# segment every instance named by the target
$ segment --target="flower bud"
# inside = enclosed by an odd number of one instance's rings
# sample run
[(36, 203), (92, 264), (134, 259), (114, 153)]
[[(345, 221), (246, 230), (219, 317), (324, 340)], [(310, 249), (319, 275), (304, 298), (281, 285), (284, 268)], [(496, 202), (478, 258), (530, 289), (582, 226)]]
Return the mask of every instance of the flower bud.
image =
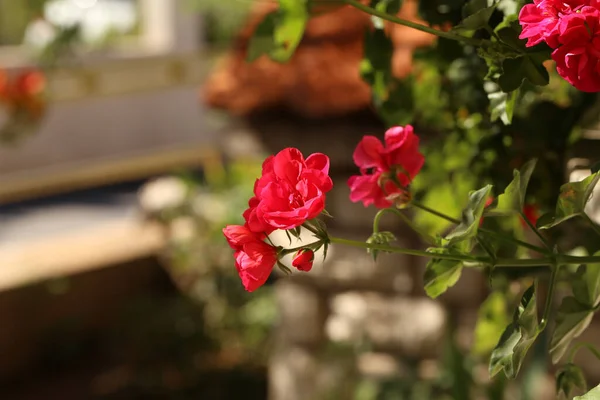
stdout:
[(296, 254), (293, 259), (292, 264), (294, 267), (301, 271), (307, 272), (311, 270), (313, 265), (314, 255), (313, 250), (309, 249), (300, 249)]

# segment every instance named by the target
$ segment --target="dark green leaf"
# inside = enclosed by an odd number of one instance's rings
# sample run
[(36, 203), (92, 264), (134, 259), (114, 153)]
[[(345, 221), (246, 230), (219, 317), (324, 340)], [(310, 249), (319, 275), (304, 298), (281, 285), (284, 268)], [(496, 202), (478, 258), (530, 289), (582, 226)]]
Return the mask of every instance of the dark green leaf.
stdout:
[(482, 216), (486, 201), (488, 199), (492, 186), (488, 185), (483, 188), (472, 192), (469, 195), (469, 203), (462, 213), (461, 223), (452, 230), (445, 238), (448, 242), (449, 245), (454, 245), (460, 242), (474, 238), (477, 234), (478, 227)]
[(549, 76), (548, 72), (542, 63), (538, 61), (528, 54), (517, 58), (506, 58), (502, 63), (502, 74), (498, 79), (498, 83), (504, 92), (511, 92), (520, 88), (524, 80), (526, 79), (533, 84), (539, 86), (546, 86), (549, 82)]
[(496, 3), (489, 6), (487, 0), (472, 0), (467, 3), (463, 9), (463, 16), (464, 18), (459, 25), (454, 28), (456, 30), (470, 30), (474, 31), (486, 27), (496, 7)]
[(551, 221), (545, 220), (537, 222), (540, 229), (548, 229), (559, 224), (564, 221), (577, 216), (583, 215), (585, 206), (591, 197), (593, 190), (600, 178), (600, 173), (595, 173), (581, 181), (577, 182), (572, 182), (562, 185), (554, 216)]
[(273, 12), (266, 15), (256, 29), (249, 43), (246, 59), (249, 62), (253, 62), (261, 56), (265, 54), (268, 55), (274, 50), (275, 46), (274, 35), (277, 12)]
[(528, 350), (536, 339), (538, 334), (538, 328), (537, 305), (535, 291), (535, 285), (532, 285), (523, 295), (520, 304), (514, 314), (512, 323), (507, 326), (491, 356), (489, 371), (492, 376), (503, 370), (508, 378), (515, 378), (518, 373), (526, 355)]
[(360, 70), (363, 80), (371, 86), (373, 99), (376, 106), (381, 106), (389, 97), (389, 86), (393, 78), (391, 72), (391, 60), (393, 55), (394, 47), (390, 39), (383, 30), (377, 29), (367, 30), (365, 34), (364, 57), (360, 66)]
[(508, 24), (508, 25), (496, 30), (496, 33), (500, 40), (505, 43), (516, 49), (525, 50), (527, 40), (519, 39), (520, 31), (520, 27), (518, 21), (511, 21), (513, 22)]
[(575, 397), (573, 400), (600, 400), (600, 385), (599, 385), (584, 395)]
[(595, 163), (591, 166), (591, 172), (594, 174), (600, 171), (600, 161)]
[(568, 296), (564, 298), (558, 310), (555, 329), (553, 333), (550, 345), (550, 352), (553, 362), (557, 363), (564, 354), (573, 339), (579, 336), (589, 325), (593, 317), (593, 309), (580, 303), (573, 297)]
[(585, 392), (587, 389), (587, 384), (585, 378), (581, 369), (573, 364), (567, 364), (558, 372), (556, 380), (556, 391), (559, 400), (571, 400), (575, 394)]

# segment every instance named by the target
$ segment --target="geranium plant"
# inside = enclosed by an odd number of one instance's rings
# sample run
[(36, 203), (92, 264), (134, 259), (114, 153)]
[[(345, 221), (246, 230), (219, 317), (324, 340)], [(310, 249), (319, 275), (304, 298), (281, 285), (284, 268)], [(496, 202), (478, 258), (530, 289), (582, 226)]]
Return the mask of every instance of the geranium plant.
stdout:
[[(489, 349), (489, 371), (492, 376), (502, 372), (511, 379), (516, 377), (532, 344), (551, 326), (549, 349), (554, 364), (567, 358), (557, 375), (557, 395), (568, 398), (586, 385), (581, 370), (571, 362), (578, 349), (587, 348), (597, 357), (600, 353), (590, 344), (571, 344), (587, 328), (600, 304), (600, 254), (574, 254), (572, 245), (564, 246), (558, 232), (576, 219), (582, 221), (585, 228), (600, 235), (600, 228), (584, 210), (600, 177), (597, 166), (584, 180), (563, 184), (553, 198), (552, 211), (541, 213), (539, 187), (554, 187), (543, 183), (548, 170), (536, 171), (537, 160), (521, 153), (511, 178), (501, 185), (486, 184), (464, 196), (462, 212), (452, 215), (440, 210), (444, 205), (418, 201), (432, 174), (424, 172), (430, 159), (440, 155), (420, 149), (420, 131), (409, 124), (407, 113), (399, 113), (398, 100), (410, 98), (405, 86), (390, 74), (390, 42), (385, 30), (388, 23), (404, 25), (440, 37), (436, 51), (442, 54), (449, 43), (458, 43), (464, 59), (474, 66), (476, 78), (464, 85), (481, 84), (473, 92), (486, 94), (487, 113), (477, 114), (485, 123), (475, 121), (448, 126), (466, 131), (476, 125), (476, 132), (501, 131), (511, 123), (520, 103), (527, 108), (556, 74), (579, 92), (600, 93), (600, 1), (567, 1), (541, 0), (528, 5), (515, 0), (452, 2), (422, 0), (420, 12), (431, 25), (423, 25), (397, 18), (400, 0), (340, 1), (280, 0), (278, 9), (264, 18), (248, 48), (250, 59), (265, 56), (282, 63), (290, 58), (301, 41), (308, 20), (315, 14), (343, 7), (353, 7), (372, 16), (373, 25), (365, 31), (365, 59), (361, 67), (362, 76), (373, 87), (373, 100), (383, 119), (391, 126), (385, 133), (383, 142), (375, 136), (365, 135), (352, 154), (358, 173), (347, 182), (332, 182), (329, 176), (329, 158), (324, 154), (303, 155), (298, 149), (287, 148), (266, 160), (245, 214), (245, 226), (228, 226), (223, 231), (235, 254), (235, 263), (245, 289), (252, 292), (264, 284), (275, 265), (288, 273), (292, 270), (280, 260), (287, 254), (295, 254), (291, 267), (304, 272), (310, 271), (315, 252), (322, 250), (326, 258), (330, 243), (364, 248), (376, 258), (380, 252), (401, 253), (430, 259), (424, 272), (425, 292), (435, 299), (458, 281), (464, 268), (477, 268), (489, 275), (493, 288), (490, 299), (502, 299), (502, 290), (492, 284), (499, 276), (521, 282), (523, 288), (509, 325), (496, 330), (496, 345)], [(335, 237), (328, 232), (324, 219), (331, 217), (326, 210), (326, 198), (333, 185), (349, 184), (351, 201), (379, 209), (373, 223), (373, 234), (363, 242)], [(394, 233), (379, 231), (380, 219), (387, 214), (404, 220), (429, 246), (423, 249), (410, 249), (394, 246)], [(301, 228), (312, 232), (315, 240), (295, 248), (278, 247), (268, 237), (274, 230), (283, 230), (290, 236), (299, 237)], [(412, 220), (410, 211), (446, 222), (443, 229), (429, 230)], [(558, 282), (569, 287), (572, 294), (565, 297), (554, 314), (552, 305)], [(579, 399), (600, 399), (600, 386)], [(461, 149), (449, 135), (444, 143), (449, 147)], [(538, 314), (538, 294), (546, 298)], [(469, 104), (454, 111), (469, 113)], [(458, 139), (469, 145), (469, 134)], [(547, 116), (529, 114), (538, 120)], [(441, 30), (432, 26), (453, 26)]]

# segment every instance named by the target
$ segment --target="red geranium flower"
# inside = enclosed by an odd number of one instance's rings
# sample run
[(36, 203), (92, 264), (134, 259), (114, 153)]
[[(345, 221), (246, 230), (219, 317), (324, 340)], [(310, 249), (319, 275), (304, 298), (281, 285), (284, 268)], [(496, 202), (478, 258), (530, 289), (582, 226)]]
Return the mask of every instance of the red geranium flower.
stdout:
[(353, 155), (355, 164), (360, 168), (361, 175), (352, 176), (348, 182), (351, 190), (350, 200), (354, 202), (362, 202), (365, 207), (373, 204), (378, 208), (386, 208), (391, 206), (398, 197), (406, 195), (406, 188), (424, 165), (424, 156), (418, 151), (419, 139), (414, 133), (412, 126), (408, 125), (404, 127), (397, 126), (385, 131), (385, 145), (377, 138), (373, 136), (365, 136), (358, 145)]
[(305, 159), (300, 151), (294, 148), (287, 148), (277, 154), (266, 159), (263, 164), (262, 177), (255, 182), (254, 196), (249, 203), (249, 208), (244, 214), (248, 228), (254, 232), (264, 232), (268, 233), (276, 229), (292, 229), (301, 225), (306, 221), (315, 218), (325, 209), (326, 193), (332, 189), (333, 185), (329, 175), (329, 159), (325, 154), (315, 153)]
[(271, 273), (277, 261), (277, 249), (263, 241), (264, 235), (251, 232), (246, 226), (229, 225), (222, 230), (231, 248), (235, 250), (234, 256), (235, 260), (235, 265), (243, 285), (246, 290), (251, 292), (262, 286), (266, 281)]
[(578, 13), (573, 13), (562, 18), (559, 25), (560, 36), (558, 38), (560, 45), (552, 54), (552, 58), (556, 63), (558, 73), (576, 88), (585, 92), (600, 92), (600, 9), (593, 7), (585, 6)]

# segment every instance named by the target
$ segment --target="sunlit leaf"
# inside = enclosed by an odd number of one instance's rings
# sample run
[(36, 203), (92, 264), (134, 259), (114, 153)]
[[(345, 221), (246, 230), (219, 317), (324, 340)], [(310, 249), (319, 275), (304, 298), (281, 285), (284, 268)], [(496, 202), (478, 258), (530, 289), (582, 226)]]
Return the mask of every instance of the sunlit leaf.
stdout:
[(513, 316), (513, 322), (507, 326), (491, 356), (489, 370), (492, 376), (503, 370), (505, 374), (508, 378), (515, 378), (520, 369), (528, 350), (534, 342), (538, 334), (538, 328), (537, 305), (535, 291), (535, 285), (532, 285), (523, 295), (519, 305)]
[(478, 320), (475, 328), (474, 337), (473, 353), (480, 355), (487, 355), (492, 351), (498, 342), (502, 332), (509, 322), (509, 317), (507, 310), (506, 298), (503, 292), (493, 291), (488, 297), (481, 306), (478, 312)]
[(598, 386), (592, 389), (592, 390), (585, 394), (581, 396), (574, 397), (573, 400), (600, 400), (600, 385), (598, 385)]
[(502, 194), (498, 197), (496, 206), (488, 215), (504, 215), (514, 213), (519, 213), (523, 210), (527, 188), (532, 174), (536, 165), (536, 159), (529, 161), (523, 165), (521, 169), (513, 171), (513, 179)]
[(519, 90), (516, 90), (509, 93), (506, 93), (500, 90), (488, 93), (488, 98), (490, 102), (491, 117), (492, 121), (499, 119), (506, 125), (510, 125), (512, 122), (515, 107), (517, 99), (519, 96)]
[(247, 56), (247, 60), (251, 62), (263, 55), (267, 55), (273, 60), (279, 62), (285, 62), (290, 59), (301, 40), (309, 17), (309, 11), (305, 0), (279, 0), (279, 8), (275, 11), (266, 15), (255, 31), (250, 41)]
[(476, 236), (480, 221), (482, 216), (486, 201), (488, 199), (492, 186), (488, 185), (483, 188), (476, 191), (471, 192), (469, 196), (469, 201), (467, 206), (462, 213), (461, 223), (454, 228), (445, 238), (450, 246), (459, 242), (471, 239)]
[(583, 180), (578, 182), (570, 182), (562, 185), (553, 218), (544, 217), (537, 222), (540, 229), (548, 229), (557, 225), (564, 221), (584, 214), (585, 206), (591, 197), (594, 188), (600, 178), (600, 173), (594, 173)]

